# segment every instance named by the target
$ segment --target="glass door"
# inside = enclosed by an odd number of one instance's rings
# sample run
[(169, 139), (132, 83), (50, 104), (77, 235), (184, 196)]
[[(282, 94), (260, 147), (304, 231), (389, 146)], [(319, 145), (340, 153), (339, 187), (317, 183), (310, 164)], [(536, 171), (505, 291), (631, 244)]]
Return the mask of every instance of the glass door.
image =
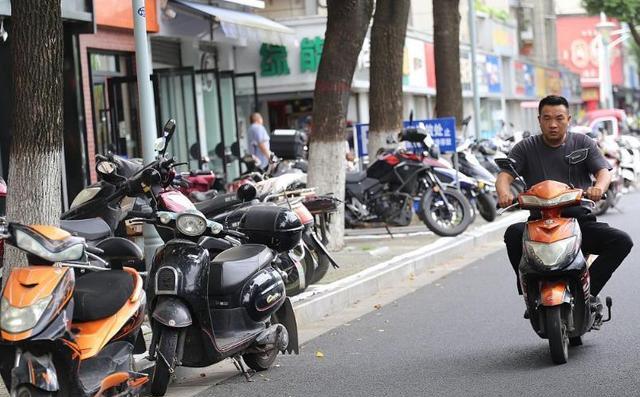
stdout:
[(234, 74), (235, 96), (237, 122), (238, 139), (241, 155), (248, 152), (247, 131), (250, 125), (249, 119), (251, 114), (258, 111), (256, 83), (256, 73)]
[(237, 116), (236, 111), (234, 75), (233, 72), (221, 72), (218, 79), (220, 103), (221, 111), (224, 116), (222, 119), (222, 127), (225, 156), (228, 160), (226, 166), (226, 174), (229, 181), (240, 176), (240, 146), (238, 136)]
[(176, 132), (172, 138), (168, 152), (181, 162), (189, 162), (189, 169), (199, 169), (201, 156), (200, 150), (198, 117), (196, 103), (196, 86), (194, 69), (188, 68), (158, 70), (154, 71), (154, 83), (156, 87), (155, 91), (157, 106), (158, 128), (160, 129), (168, 119), (173, 118), (176, 122)]

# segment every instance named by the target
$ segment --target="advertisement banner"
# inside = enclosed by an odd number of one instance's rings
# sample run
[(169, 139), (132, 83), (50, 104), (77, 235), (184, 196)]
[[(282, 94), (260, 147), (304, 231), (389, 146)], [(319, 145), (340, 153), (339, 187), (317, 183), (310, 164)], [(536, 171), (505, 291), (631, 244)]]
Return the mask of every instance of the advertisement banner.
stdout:
[[(599, 71), (599, 56), (600, 46), (596, 26), (600, 21), (598, 16), (559, 16), (556, 23), (557, 33), (558, 57), (559, 62), (573, 72), (579, 74), (582, 78), (591, 79), (598, 79)], [(623, 61), (621, 51), (622, 46), (618, 45), (609, 50), (609, 57), (611, 69), (611, 79), (613, 85), (624, 85)], [(613, 30), (621, 29), (617, 20), (610, 20), (616, 25)], [(613, 36), (614, 40), (619, 36)]]

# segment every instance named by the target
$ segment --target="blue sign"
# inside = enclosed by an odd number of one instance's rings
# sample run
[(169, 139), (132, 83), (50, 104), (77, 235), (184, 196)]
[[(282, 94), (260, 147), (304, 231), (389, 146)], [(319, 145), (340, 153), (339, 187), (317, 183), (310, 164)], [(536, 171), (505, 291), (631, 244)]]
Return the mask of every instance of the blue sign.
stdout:
[(407, 121), (403, 122), (404, 128), (411, 126), (416, 127), (421, 123), (423, 124), (426, 130), (432, 137), (434, 141), (439, 147), (441, 153), (454, 152), (456, 151), (456, 138), (455, 117), (446, 117), (444, 118), (418, 120), (414, 120), (411, 124)]
[[(456, 138), (455, 117), (447, 117), (445, 118), (429, 119), (408, 121), (403, 121), (403, 127), (417, 127), (421, 122), (426, 130), (432, 137), (434, 141), (439, 147), (441, 153), (456, 152)], [(356, 143), (359, 157), (364, 157), (369, 153), (367, 152), (369, 124), (356, 124)]]
[(357, 145), (357, 153), (359, 157), (365, 157), (368, 153), (367, 148), (368, 144), (368, 140), (369, 124), (356, 124), (356, 140), (355, 145)]

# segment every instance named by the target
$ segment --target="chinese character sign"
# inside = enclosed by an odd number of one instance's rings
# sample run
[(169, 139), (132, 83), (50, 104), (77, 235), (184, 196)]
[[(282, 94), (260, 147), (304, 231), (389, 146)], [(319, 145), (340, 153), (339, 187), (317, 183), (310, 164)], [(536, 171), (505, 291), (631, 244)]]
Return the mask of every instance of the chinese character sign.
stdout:
[(267, 77), (272, 76), (286, 75), (290, 74), (287, 57), (287, 50), (285, 46), (273, 45), (263, 43), (260, 49), (261, 65), (261, 76)]
[(309, 71), (312, 72), (317, 72), (320, 61), (321, 56), (323, 51), (324, 39), (318, 37), (313, 38), (315, 39), (304, 38), (301, 43), (300, 50), (300, 71), (303, 72)]
[(455, 117), (446, 117), (444, 118), (417, 120), (413, 120), (412, 122), (404, 121), (402, 125), (406, 128), (410, 126), (416, 127), (421, 123), (423, 124), (426, 130), (432, 137), (434, 141), (439, 147), (441, 153), (454, 152), (456, 151), (456, 138)]
[[(416, 127), (422, 122), (427, 132), (432, 136), (434, 143), (438, 145), (441, 153), (456, 152), (456, 137), (455, 118), (451, 117), (420, 120), (406, 121), (403, 122), (403, 127), (406, 128), (411, 126)], [(368, 155), (367, 149), (369, 124), (356, 124), (356, 143), (358, 150), (358, 155), (361, 157)]]

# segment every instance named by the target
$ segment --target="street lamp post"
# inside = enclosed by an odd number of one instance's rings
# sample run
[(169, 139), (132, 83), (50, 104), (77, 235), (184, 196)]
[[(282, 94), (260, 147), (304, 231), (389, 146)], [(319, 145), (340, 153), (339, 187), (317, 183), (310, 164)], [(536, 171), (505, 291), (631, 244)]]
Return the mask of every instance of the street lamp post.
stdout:
[(612, 31), (615, 27), (615, 24), (607, 20), (605, 15), (602, 11), (600, 14), (600, 21), (596, 26), (600, 36), (599, 41), (600, 46), (599, 55), (600, 59), (599, 66), (600, 94), (600, 104), (603, 109), (613, 108), (611, 71), (609, 59), (609, 53), (608, 49), (610, 36)]

